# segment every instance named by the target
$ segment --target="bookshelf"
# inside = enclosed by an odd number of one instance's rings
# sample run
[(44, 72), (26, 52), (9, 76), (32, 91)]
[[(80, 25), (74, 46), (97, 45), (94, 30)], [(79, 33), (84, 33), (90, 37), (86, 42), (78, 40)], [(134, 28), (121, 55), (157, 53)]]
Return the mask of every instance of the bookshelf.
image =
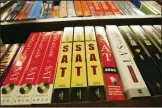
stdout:
[[(1, 28), (0, 33), (2, 41), (6, 44), (20, 43), (24, 43), (28, 37), (31, 32), (54, 31), (52, 30), (63, 30), (63, 28), (69, 26), (69, 27), (80, 26), (85, 26), (89, 25), (93, 26), (118, 25), (157, 25), (161, 24), (161, 15), (154, 15), (136, 16), (128, 15), (126, 16), (105, 16), (87, 17), (83, 17), (63, 18), (44, 19), (20, 21), (6, 22), (1, 22), (0, 24)], [(62, 107), (75, 107), (79, 106), (86, 107), (103, 107), (107, 106), (112, 107), (145, 107), (149, 106), (158, 107), (162, 106), (162, 96), (155, 96), (151, 97), (134, 99), (123, 100), (113, 101), (93, 102), (79, 103), (57, 104), (45, 105), (41, 105), (43, 106)], [(40, 105), (31, 105), (34, 106), (42, 106)], [(6, 5), (7, 6), (10, 4)]]

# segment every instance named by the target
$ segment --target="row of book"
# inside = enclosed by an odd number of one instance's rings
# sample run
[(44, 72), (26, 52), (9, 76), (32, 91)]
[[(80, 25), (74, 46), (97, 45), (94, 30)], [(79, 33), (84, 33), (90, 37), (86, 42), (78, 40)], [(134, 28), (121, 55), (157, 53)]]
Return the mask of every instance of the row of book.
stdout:
[(162, 44), (161, 39), (161, 25), (145, 25), (141, 26), (137, 25), (126, 26), (106, 25), (106, 28), (102, 26), (69, 27), (65, 27), (63, 31), (41, 32), (35, 32), (31, 33), (25, 44), (19, 45), (21, 44), (8, 45), (6, 50), (1, 55), (1, 72), (0, 76), (1, 86), (1, 105), (21, 105), (61, 103), (78, 102), (122, 100), (127, 99), (152, 96), (157, 95), (162, 95), (162, 85), (161, 81), (162, 77), (161, 64), (161, 57), (162, 53), (161, 48)]
[[(54, 1), (49, 0), (51, 1), (18, 1), (12, 5), (8, 8), (4, 10), (1, 14), (1, 21), (11, 21), (36, 19), (42, 19), (55, 18), (78, 17), (83, 17), (100, 16), (119, 15), (146, 15), (142, 12), (131, 3), (133, 2), (127, 1), (93, 1), (89, 0), (85, 1), (80, 1), (76, 0), (72, 1)], [(160, 14), (159, 11), (160, 5), (154, 1), (146, 2), (148, 5), (150, 2), (151, 7), (157, 6), (158, 14)], [(143, 8), (145, 5), (141, 5), (141, 10), (143, 10)], [(146, 7), (144, 10), (147, 10)], [(145, 11), (144, 12), (147, 14)]]
[(146, 14), (158, 15), (161, 14), (161, 5), (158, 3), (154, 1), (148, 1), (136, 0), (132, 0), (135, 5), (139, 8), (140, 8), (140, 10)]

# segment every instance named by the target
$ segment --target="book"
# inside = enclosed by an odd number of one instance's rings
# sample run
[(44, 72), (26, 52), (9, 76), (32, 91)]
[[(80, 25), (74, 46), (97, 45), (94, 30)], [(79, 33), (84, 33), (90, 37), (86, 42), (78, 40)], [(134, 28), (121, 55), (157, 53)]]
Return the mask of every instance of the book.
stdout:
[(162, 49), (162, 38), (161, 40), (160, 36), (156, 31), (151, 25), (144, 25), (142, 26), (141, 26), (148, 35), (148, 37), (153, 43), (157, 49), (161, 52), (162, 52), (161, 47)]
[(74, 37), (73, 48), (72, 63), (71, 84), (70, 88), (71, 86), (70, 95), (70, 101), (73, 102), (83, 101), (87, 101), (88, 96), (87, 93), (87, 72), (86, 67), (85, 52), (84, 35), (84, 31), (83, 27), (74, 27)]
[(19, 85), (20, 81), (24, 74), (24, 70), (28, 67), (28, 63), (29, 63), (31, 58), (33, 55), (34, 50), (36, 47), (40, 37), (41, 36), (37, 34), (39, 33), (32, 33), (27, 40), (22, 51), (21, 50), (21, 54), (13, 64), (10, 69), (8, 74), (2, 85), (1, 90), (1, 105), (11, 105), (12, 102)]
[(86, 63), (87, 71), (88, 87), (88, 100), (91, 101), (101, 101), (106, 100), (104, 85), (103, 76), (101, 65), (99, 57), (97, 45), (96, 40), (94, 29), (94, 27), (92, 26), (85, 26), (85, 41), (86, 57)]
[(67, 5), (68, 17), (75, 17), (76, 16), (75, 12), (74, 5), (73, 1), (67, 1)]
[(115, 59), (118, 69), (123, 86), (124, 91), (126, 98), (130, 99), (131, 98), (142, 97), (146, 97), (150, 96), (149, 90), (148, 89), (143, 79), (137, 66), (134, 61), (132, 56), (123, 38), (117, 27), (118, 26), (112, 25), (106, 25), (106, 27), (107, 37), (110, 43)]
[(91, 16), (91, 11), (90, 13), (89, 7), (87, 1), (81, 1), (81, 3), (83, 11), (84, 17), (89, 16)]
[(121, 14), (120, 10), (116, 5), (116, 4), (111, 1), (107, 1), (108, 5), (110, 6), (112, 10), (115, 15), (122, 15), (122, 12)]
[(140, 44), (144, 50), (147, 55), (151, 58), (152, 58), (152, 59), (156, 66), (159, 70), (160, 74), (162, 73), (161, 68), (161, 62), (162, 56), (161, 58), (161, 53), (155, 46), (152, 41), (149, 40), (148, 36), (144, 31), (139, 25), (131, 25), (130, 27), (136, 36), (137, 38), (140, 43)]
[(59, 53), (60, 45), (61, 43), (62, 33), (63, 35), (62, 31), (55, 31), (53, 32), (47, 32), (51, 37), (49, 41), (49, 43), (45, 56), (42, 66), (41, 70), (40, 71), (39, 77), (37, 77), (36, 83), (34, 91), (32, 98), (31, 104), (50, 104), (52, 99), (53, 85), (56, 86), (53, 84), (57, 82), (54, 81), (58, 78), (56, 77), (55, 77), (57, 65), (57, 61)]
[(65, 43), (73, 42), (73, 27), (65, 27), (64, 29), (64, 33), (61, 41), (62, 43), (66, 42)]
[(114, 57), (112, 51), (112, 50), (106, 36), (106, 32), (104, 27), (100, 26), (96, 26), (95, 28), (96, 32), (96, 36), (97, 40), (99, 53), (100, 57), (101, 63), (104, 79), (106, 95), (106, 97), (108, 101), (111, 100), (124, 100), (125, 98), (124, 93), (123, 95), (123, 90), (122, 83), (120, 79), (116, 63), (115, 62)]
[(158, 32), (160, 37), (162, 37), (161, 33), (162, 29), (161, 31), (161, 25), (153, 25), (153, 26), (157, 32)]
[(84, 16), (82, 8), (81, 1), (76, 0), (72, 1), (74, 2), (75, 12), (77, 17), (79, 17)]
[(90, 11), (92, 16), (96, 16), (96, 14), (93, 3), (92, 1), (87, 1), (89, 8)]
[(44, 60), (47, 50), (49, 43), (49, 41), (51, 37), (49, 33), (43, 32), (44, 33), (40, 33), (40, 40), (34, 51), (33, 55), (30, 60), (29, 59), (27, 66), (28, 64), (27, 68), (22, 68), (24, 71), (24, 75), (22, 77), (18, 86), (18, 89), (16, 91), (16, 95), (15, 95), (13, 100), (12, 105), (30, 105), (32, 100), (32, 98), (36, 83), (37, 79), (38, 78), (39, 78), (41, 67), (42, 69), (42, 65), (44, 61)]
[(60, 51), (58, 63), (56, 77), (54, 87), (54, 89), (52, 103), (68, 103), (70, 100), (70, 89), (71, 75), (71, 71), (72, 71), (71, 67), (72, 61), (71, 62), (72, 58), (72, 43), (70, 42), (71, 43), (65, 42), (67, 43), (62, 43), (61, 45), (61, 49)]
[(150, 15), (148, 14), (153, 15), (157, 15), (158, 13), (150, 7), (149, 6), (146, 2), (142, 1), (140, 1), (140, 10), (146, 14)]
[(18, 44), (14, 44), (10, 46), (10, 47), (4, 55), (0, 60), (0, 88), (1, 86), (1, 85), (5, 79), (9, 71), (10, 67), (14, 60), (16, 55), (17, 54), (20, 47), (20, 45)]
[(59, 15), (62, 19), (63, 18), (68, 16), (67, 9), (67, 1), (61, 1), (60, 4), (59, 10), (60, 9)]
[(109, 5), (108, 5), (106, 1), (100, 1), (100, 3), (106, 15), (114, 15), (114, 14), (111, 9)]
[(140, 44), (136, 38), (134, 37), (136, 37), (129, 27), (127, 26), (120, 26), (118, 27), (123, 37), (127, 44), (130, 51), (131, 52), (135, 62), (136, 62), (137, 67), (138, 67), (143, 78), (148, 88), (150, 93), (152, 94), (150, 95), (160, 95), (162, 94), (161, 85), (161, 80), (160, 75), (158, 71), (151, 60), (144, 51), (140, 45)]
[(97, 1), (93, 1), (94, 8), (96, 13), (96, 16), (105, 16), (104, 10), (102, 8), (99, 2)]
[(83, 41), (83, 43), (85, 39), (84, 36), (84, 31), (83, 27), (74, 27), (74, 37), (73, 41), (75, 42), (79, 42)]

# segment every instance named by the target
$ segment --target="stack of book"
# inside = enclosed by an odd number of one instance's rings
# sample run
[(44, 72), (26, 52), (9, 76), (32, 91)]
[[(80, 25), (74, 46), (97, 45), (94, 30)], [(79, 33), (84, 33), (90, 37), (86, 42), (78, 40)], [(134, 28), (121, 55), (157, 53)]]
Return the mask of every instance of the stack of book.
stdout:
[(0, 60), (1, 60), (1, 71), (0, 75), (1, 91), (1, 105), (22, 105), (45, 104), (70, 103), (79, 102), (107, 101), (116, 100), (123, 100), (127, 99), (162, 95), (162, 87), (161, 78), (162, 72), (160, 67), (162, 51), (161, 48), (162, 44), (161, 39), (161, 25), (141, 25), (143, 26), (135, 25), (125, 26), (107, 25), (105, 26), (65, 27), (63, 31), (39, 32), (35, 32), (31, 33), (25, 44), (20, 45), (18, 44), (10, 45), (3, 51), (4, 53)]

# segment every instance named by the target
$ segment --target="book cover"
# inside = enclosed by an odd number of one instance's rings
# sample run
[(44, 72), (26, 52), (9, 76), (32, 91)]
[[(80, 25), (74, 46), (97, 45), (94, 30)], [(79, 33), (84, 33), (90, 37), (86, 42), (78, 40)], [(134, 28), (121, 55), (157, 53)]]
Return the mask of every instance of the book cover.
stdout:
[(59, 15), (62, 19), (63, 18), (68, 16), (67, 9), (67, 1), (61, 1), (60, 4), (59, 10), (60, 9)]

